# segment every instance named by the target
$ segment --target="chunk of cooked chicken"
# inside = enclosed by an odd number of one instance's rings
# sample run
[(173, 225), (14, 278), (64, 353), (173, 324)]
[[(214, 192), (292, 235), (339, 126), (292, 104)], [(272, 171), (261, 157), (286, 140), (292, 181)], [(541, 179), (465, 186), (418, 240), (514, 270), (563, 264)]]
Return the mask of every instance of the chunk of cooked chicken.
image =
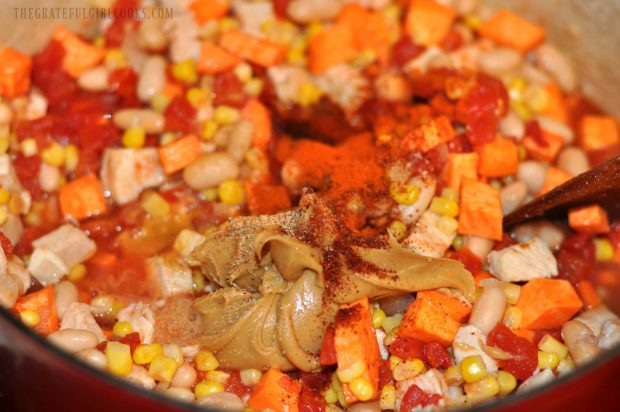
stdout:
[(206, 238), (205, 236), (195, 231), (188, 229), (184, 229), (178, 234), (173, 246), (176, 251), (180, 254), (185, 257), (189, 256), (195, 248), (201, 244)]
[(488, 255), (487, 260), (489, 264), (490, 272), (499, 279), (506, 282), (513, 282), (526, 281), (537, 278), (550, 278), (558, 275), (557, 261), (549, 249), (546, 243), (538, 238), (532, 238), (530, 241), (507, 247), (501, 250), (492, 252)]
[(191, 269), (183, 263), (175, 259), (167, 257), (156, 256), (152, 257), (147, 260), (147, 269), (151, 274), (159, 283), (162, 296), (167, 297), (175, 294), (188, 293), (192, 293), (193, 283)]
[(100, 343), (106, 340), (105, 335), (90, 311), (90, 306), (84, 303), (74, 302), (67, 307), (63, 315), (63, 318), (60, 327), (61, 330), (68, 329), (78, 329), (90, 331), (96, 335)]
[(45, 285), (58, 283), (63, 276), (69, 272), (69, 269), (58, 255), (47, 247), (39, 247), (34, 249), (28, 265), (28, 270), (41, 284)]
[(77, 264), (82, 262), (93, 256), (96, 251), (96, 244), (80, 229), (70, 224), (66, 224), (61, 226), (57, 229), (33, 241), (32, 244), (35, 249), (44, 248), (56, 254), (69, 269)]
[(148, 344), (153, 342), (153, 337), (155, 321), (155, 317), (152, 309), (147, 305), (141, 302), (135, 302), (137, 303), (132, 303), (120, 310), (117, 315), (118, 321), (125, 321), (130, 323), (134, 332), (138, 332), (142, 343)]
[(436, 394), (442, 397), (438, 404), (440, 406), (444, 406), (446, 397), (447, 399), (450, 395), (449, 389), (443, 374), (436, 369), (431, 369), (426, 372), (414, 378), (399, 382), (396, 385), (396, 393), (397, 397), (396, 410), (400, 410), (400, 405), (409, 388), (414, 385), (418, 386), (420, 389), (428, 394)]
[(482, 344), (486, 344), (486, 337), (475, 325), (465, 325), (460, 327), (454, 339), (453, 345), (455, 361), (460, 364), (463, 359), (469, 356), (479, 355), (482, 359), (486, 367), (489, 372), (496, 372), (498, 368), (497, 362), (486, 353), (482, 348)]
[(439, 223), (442, 217), (430, 210), (426, 210), (421, 216), (412, 232), (402, 241), (402, 245), (406, 248), (423, 256), (438, 258), (442, 257), (450, 246), (456, 235), (456, 227), (454, 231), (447, 233), (439, 228)]

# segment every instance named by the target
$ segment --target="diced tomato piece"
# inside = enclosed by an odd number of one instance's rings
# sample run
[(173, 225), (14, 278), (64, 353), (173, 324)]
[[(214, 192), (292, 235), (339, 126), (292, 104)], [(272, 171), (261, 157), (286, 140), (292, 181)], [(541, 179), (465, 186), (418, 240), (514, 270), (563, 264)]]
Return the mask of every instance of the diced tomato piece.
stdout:
[(9, 255), (13, 253), (14, 249), (13, 245), (9, 238), (2, 232), (0, 232), (0, 246), (1, 246), (3, 250), (5, 255)]
[(456, 50), (460, 48), (463, 44), (463, 37), (460, 33), (455, 30), (451, 30), (443, 39), (440, 44), (441, 48), (447, 52), (451, 52)]
[(508, 233), (504, 232), (503, 232), (502, 236), (502, 240), (498, 242), (494, 245), (493, 250), (501, 250), (512, 245), (516, 244), (516, 242)]
[(525, 380), (531, 376), (536, 369), (538, 364), (538, 351), (536, 347), (526, 339), (516, 335), (506, 326), (502, 322), (498, 322), (497, 324), (489, 334), (487, 340), (487, 344), (498, 348), (511, 354), (511, 359), (505, 360), (498, 360), (498, 366), (513, 374), (518, 379)]
[(273, 8), (275, 15), (281, 19), (286, 19), (287, 17), (287, 12), (288, 4), (289, 4), (291, 0), (272, 0), (273, 6)]
[(431, 368), (445, 369), (449, 368), (452, 364), (450, 357), (447, 351), (441, 343), (437, 342), (428, 342), (424, 344), (423, 350), (424, 360)]
[(588, 234), (583, 233), (571, 236), (563, 241), (557, 254), (559, 278), (568, 280), (573, 285), (580, 281), (588, 278), (595, 263), (595, 248), (591, 236)]
[(213, 87), (214, 96), (213, 105), (226, 105), (239, 108), (242, 108), (246, 102), (247, 97), (243, 89), (244, 87), (242, 82), (231, 72), (225, 72), (215, 76)]
[(13, 162), (17, 175), (25, 189), (29, 190), (34, 200), (39, 200), (42, 195), (42, 191), (39, 185), (38, 175), (41, 164), (41, 159), (38, 155), (25, 157), (20, 154), (15, 159)]
[(225, 372), (229, 373), (229, 377), (225, 385), (226, 392), (230, 392), (235, 394), (241, 397), (245, 396), (246, 394), (250, 392), (250, 388), (249, 388), (242, 383), (239, 371), (235, 370), (228, 370)]
[(334, 328), (330, 326), (326, 330), (323, 339), (320, 355), (320, 363), (325, 366), (330, 365), (336, 365), (337, 361), (335, 346), (335, 332)]
[(468, 248), (464, 247), (453, 254), (452, 258), (460, 261), (465, 267), (468, 270), (473, 274), (477, 273), (481, 270), (482, 262), (479, 257), (472, 252)]
[(400, 412), (408, 412), (413, 410), (419, 407), (425, 407), (431, 405), (436, 405), (442, 397), (437, 394), (429, 394), (423, 391), (421, 388), (414, 384), (407, 391), (401, 403)]
[(138, 78), (136, 74), (132, 69), (127, 67), (128, 68), (121, 68), (113, 70), (109, 75), (108, 81), (112, 90), (121, 98), (120, 107), (132, 107), (139, 106), (140, 102), (136, 93)]
[(303, 385), (307, 386), (312, 389), (320, 392), (331, 384), (331, 376), (327, 373), (319, 372), (315, 373), (300, 371), (299, 374), (299, 378)]
[(303, 384), (300, 394), (298, 402), (298, 408), (299, 412), (325, 412), (327, 408), (326, 402), (324, 397), (310, 388), (309, 386)]
[(195, 108), (186, 100), (184, 96), (176, 96), (167, 107), (165, 113), (164, 113), (166, 121), (166, 129), (168, 130), (181, 132), (185, 134), (192, 134), (195, 128), (194, 123), (196, 112)]
[(615, 248), (620, 248), (620, 220), (613, 222), (610, 226), (610, 232), (608, 235), (610, 241), (614, 247)]
[(394, 339), (394, 341), (389, 345), (388, 350), (391, 355), (397, 356), (403, 359), (423, 359), (424, 355), (424, 342), (418, 339), (403, 336), (399, 336)]
[(401, 66), (420, 55), (425, 49), (425, 47), (417, 45), (412, 41), (411, 36), (407, 35), (404, 35), (393, 45), (392, 50), (391, 63), (395, 66)]
[(136, 348), (140, 345), (141, 341), (140, 336), (138, 332), (131, 332), (126, 335), (120, 339), (119, 340), (121, 343), (129, 345), (131, 353), (132, 353), (132, 355)]
[(379, 381), (378, 385), (380, 389), (384, 386), (393, 382), (393, 376), (391, 368), (388, 360), (380, 359), (379, 368)]

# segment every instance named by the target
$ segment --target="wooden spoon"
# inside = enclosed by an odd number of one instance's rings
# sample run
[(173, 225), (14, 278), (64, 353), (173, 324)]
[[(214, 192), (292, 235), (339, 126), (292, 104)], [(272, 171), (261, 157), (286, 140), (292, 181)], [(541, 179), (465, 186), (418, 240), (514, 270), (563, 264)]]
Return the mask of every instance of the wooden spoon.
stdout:
[(586, 172), (579, 175), (541, 196), (522, 206), (505, 217), (503, 223), (505, 227), (510, 227), (531, 219), (544, 216), (548, 218), (553, 217), (566, 216), (567, 209), (580, 205), (596, 203), (602, 206), (607, 212), (610, 218), (620, 217), (620, 156), (611, 159)]

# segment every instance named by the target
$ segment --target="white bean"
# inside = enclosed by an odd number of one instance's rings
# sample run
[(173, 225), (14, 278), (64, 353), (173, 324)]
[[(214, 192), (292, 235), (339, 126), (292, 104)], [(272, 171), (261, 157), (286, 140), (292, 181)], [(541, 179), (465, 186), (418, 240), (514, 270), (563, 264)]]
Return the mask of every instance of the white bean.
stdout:
[(65, 311), (69, 305), (73, 303), (78, 301), (79, 295), (78, 290), (74, 283), (68, 280), (64, 280), (55, 285), (55, 298), (57, 313), (61, 321)]
[(524, 136), (525, 132), (525, 127), (524, 123), (515, 112), (511, 111), (500, 121), (499, 127), (500, 133), (505, 136), (515, 137), (518, 141)]
[(402, 75), (395, 73), (381, 73), (375, 81), (374, 86), (377, 97), (384, 100), (392, 102), (402, 102), (410, 100), (412, 95), (412, 87), (408, 80)]
[(136, 92), (140, 100), (147, 102), (162, 90), (166, 82), (166, 60), (160, 56), (151, 56), (146, 61), (140, 72)]
[(574, 138), (574, 133), (572, 129), (566, 124), (551, 118), (544, 116), (538, 116), (535, 118), (541, 128), (542, 129), (548, 132), (563, 138), (565, 144), (569, 144), (573, 142)]
[(521, 64), (522, 60), (521, 54), (514, 49), (506, 48), (496, 48), (481, 53), (479, 57), (479, 63), (481, 70), (490, 74), (500, 74), (515, 70)]
[(152, 390), (155, 388), (156, 384), (155, 380), (149, 375), (146, 368), (138, 365), (133, 364), (131, 371), (129, 375), (125, 376), (125, 379), (135, 385), (143, 388), (148, 390)]
[(547, 171), (545, 166), (541, 163), (536, 161), (524, 161), (519, 164), (517, 175), (518, 180), (523, 181), (527, 186), (529, 194), (537, 194), (543, 186)]
[(230, 135), (227, 145), (227, 151), (237, 162), (241, 162), (244, 158), (247, 152), (252, 146), (253, 126), (251, 122), (246, 120), (242, 120), (236, 124), (232, 129)]
[(526, 242), (534, 238), (539, 238), (544, 242), (545, 242), (550, 249), (555, 250), (563, 241), (565, 236), (563, 230), (550, 222), (543, 221), (539, 222), (531, 223), (526, 223), (513, 228), (512, 233), (517, 241), (521, 243)]
[(524, 63), (521, 68), (521, 74), (528, 82), (543, 85), (550, 83), (552, 80), (549, 75), (532, 64), (528, 63)]
[(221, 392), (212, 394), (206, 397), (198, 398), (197, 403), (203, 406), (210, 407), (214, 409), (226, 411), (241, 411), (245, 408), (243, 401), (236, 395), (232, 393), (228, 392)]
[(538, 65), (552, 76), (563, 90), (570, 92), (576, 88), (577, 82), (577, 77), (571, 64), (562, 52), (557, 48), (549, 44), (543, 44), (536, 49), (535, 54)]
[(196, 371), (192, 365), (185, 363), (179, 366), (172, 379), (171, 385), (178, 387), (189, 388), (193, 386), (196, 381), (197, 374)]
[(108, 80), (108, 69), (104, 66), (98, 66), (85, 72), (78, 77), (78, 84), (83, 90), (95, 92), (102, 91), (107, 89), (109, 85)]
[(528, 189), (526, 184), (521, 181), (516, 181), (503, 187), (500, 191), (501, 202), (503, 215), (506, 215), (517, 209), (518, 207), (522, 205), (524, 201), (527, 194)]
[(141, 127), (148, 133), (161, 133), (164, 129), (165, 123), (165, 119), (163, 115), (152, 110), (144, 109), (124, 109), (115, 113), (113, 117), (114, 124), (121, 129), (127, 129), (133, 127)]
[(92, 349), (96, 347), (98, 343), (98, 339), (96, 334), (87, 330), (79, 329), (64, 329), (53, 332), (48, 336), (48, 340), (57, 346), (69, 352), (74, 353), (87, 349)]
[(405, 312), (410, 303), (415, 299), (409, 294), (391, 297), (390, 297), (379, 300), (379, 304), (382, 310), (385, 312), (386, 316), (392, 316), (399, 313), (401, 314)]
[(9, 308), (13, 307), (19, 296), (20, 287), (20, 283), (16, 278), (5, 271), (0, 271), (0, 305), (8, 309)]
[(330, 20), (336, 17), (344, 4), (341, 0), (292, 0), (287, 7), (287, 16), (297, 23), (309, 23)]
[(179, 387), (171, 386), (164, 392), (166, 395), (178, 400), (185, 401), (189, 402), (195, 400), (195, 396), (193, 392), (189, 388), (183, 387)]
[(76, 353), (76, 357), (80, 359), (86, 363), (94, 367), (99, 369), (103, 369), (107, 368), (108, 363), (106, 355), (100, 351), (96, 349), (85, 349)]
[(161, 21), (153, 19), (142, 20), (138, 33), (138, 44), (143, 48), (150, 51), (160, 51), (165, 49), (168, 43), (166, 35), (161, 26)]
[(596, 337), (591, 329), (586, 325), (584, 323), (577, 320), (571, 320), (562, 325), (561, 335), (573, 359), (577, 365), (583, 364), (595, 358), (600, 351), (598, 346)]
[(191, 187), (198, 190), (215, 187), (223, 181), (227, 179), (234, 179), (238, 177), (239, 173), (239, 168), (237, 162), (229, 153), (221, 152), (204, 154), (195, 160), (183, 170), (183, 180)]
[(39, 171), (38, 178), (39, 184), (42, 190), (49, 193), (55, 192), (59, 188), (61, 177), (61, 173), (58, 167), (50, 165), (42, 161)]
[(375, 402), (359, 402), (352, 405), (348, 410), (351, 412), (380, 412), (381, 408), (378, 401), (373, 401)]
[(469, 323), (479, 328), (485, 335), (488, 334), (503, 317), (506, 305), (506, 299), (505, 294), (502, 288), (497, 286), (492, 286), (488, 287), (485, 287), (482, 293), (476, 301), (473, 307), (469, 321)]
[(465, 239), (464, 246), (466, 247), (474, 254), (478, 257), (483, 261), (485, 260), (487, 256), (491, 251), (493, 247), (493, 242), (492, 240), (476, 236), (469, 236)]
[(13, 117), (13, 111), (11, 107), (7, 103), (1, 102), (0, 105), (0, 126), (5, 127), (3, 126), (8, 126), (11, 124)]
[(589, 170), (590, 166), (589, 160), (585, 152), (580, 148), (571, 146), (563, 149), (558, 156), (557, 163), (559, 168), (575, 176), (576, 176)]
[(30, 288), (32, 280), (30, 273), (26, 268), (23, 261), (19, 257), (15, 255), (11, 255), (7, 260), (7, 268), (8, 274), (12, 275), (19, 281), (20, 291), (20, 295), (24, 295), (29, 288)]

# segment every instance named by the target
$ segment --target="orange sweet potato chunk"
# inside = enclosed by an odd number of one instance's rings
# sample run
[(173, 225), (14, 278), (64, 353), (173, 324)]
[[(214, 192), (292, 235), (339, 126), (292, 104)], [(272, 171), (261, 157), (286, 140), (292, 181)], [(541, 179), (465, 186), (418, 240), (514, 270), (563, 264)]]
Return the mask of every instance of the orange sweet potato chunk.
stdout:
[(551, 329), (561, 327), (564, 323), (572, 318), (581, 308), (583, 304), (577, 293), (573, 287), (567, 280), (559, 279), (533, 279), (523, 286), (518, 300), (516, 306), (522, 311), (522, 319), (521, 328), (528, 329)]
[(259, 382), (254, 388), (248, 400), (248, 406), (253, 409), (258, 411), (268, 409), (277, 412), (297, 412), (299, 396), (301, 389), (301, 383), (297, 381), (275, 368), (271, 368), (264, 374)]
[(540, 44), (545, 39), (545, 30), (540, 26), (532, 23), (508, 10), (501, 10), (487, 21), (483, 23), (479, 30), (480, 36), (494, 41), (499, 44), (514, 48), (524, 53)]
[(608, 148), (617, 144), (620, 142), (620, 138), (617, 124), (615, 120), (608, 116), (603, 116), (587, 115), (582, 118), (580, 125), (580, 139), (582, 147), (587, 151), (598, 150)]
[(398, 336), (415, 338), (427, 342), (438, 342), (445, 346), (449, 346), (452, 342), (460, 326), (460, 322), (448, 315), (438, 300), (424, 297), (418, 298), (408, 307), (398, 328)]
[(5, 48), (0, 51), (0, 95), (10, 98), (25, 94), (29, 91), (31, 82), (30, 78), (32, 66), (32, 61), (30, 57), (19, 52), (11, 48)]
[(498, 177), (516, 174), (518, 166), (518, 152), (517, 145), (510, 139), (498, 135), (493, 141), (480, 145), (475, 149), (479, 156), (479, 165), (478, 170), (481, 175), (487, 177)]
[(538, 194), (541, 195), (547, 192), (564, 183), (573, 177), (571, 174), (560, 169), (555, 167), (549, 167), (547, 171), (543, 185)]
[(462, 323), (466, 321), (471, 312), (472, 305), (454, 296), (450, 296), (446, 294), (433, 290), (428, 291), (422, 291), (417, 293), (417, 299), (425, 299), (433, 301), (436, 304), (450, 317), (458, 322)]
[(552, 163), (555, 159), (565, 143), (564, 138), (543, 130), (542, 131), (542, 142), (539, 141), (531, 136), (525, 136), (522, 140), (523, 145), (532, 159)]
[(464, 178), (461, 185), (461, 197), (458, 233), (465, 235), (473, 235), (498, 241), (502, 239), (502, 221), (503, 217), (502, 213), (500, 196), (498, 191), (489, 185), (472, 179)]
[(408, 151), (418, 151), (427, 152), (440, 144), (448, 142), (456, 136), (456, 134), (448, 118), (442, 115), (431, 120), (427, 123), (416, 128), (406, 135), (401, 142), (402, 149)]
[(447, 185), (448, 186), (458, 191), (461, 185), (461, 181), (464, 177), (476, 180), (479, 174), (477, 173), (479, 160), (477, 153), (474, 152), (470, 153), (450, 153), (445, 167), (444, 168), (444, 179)]
[(569, 226), (576, 231), (597, 234), (604, 233), (608, 233), (610, 229), (609, 224), (609, 220), (606, 212), (603, 208), (596, 204), (590, 205), (574, 208), (569, 210)]
[(416, 43), (426, 46), (438, 45), (448, 33), (456, 16), (455, 11), (450, 7), (441, 4), (434, 0), (411, 0), (406, 18), (405, 28), (407, 32)]

